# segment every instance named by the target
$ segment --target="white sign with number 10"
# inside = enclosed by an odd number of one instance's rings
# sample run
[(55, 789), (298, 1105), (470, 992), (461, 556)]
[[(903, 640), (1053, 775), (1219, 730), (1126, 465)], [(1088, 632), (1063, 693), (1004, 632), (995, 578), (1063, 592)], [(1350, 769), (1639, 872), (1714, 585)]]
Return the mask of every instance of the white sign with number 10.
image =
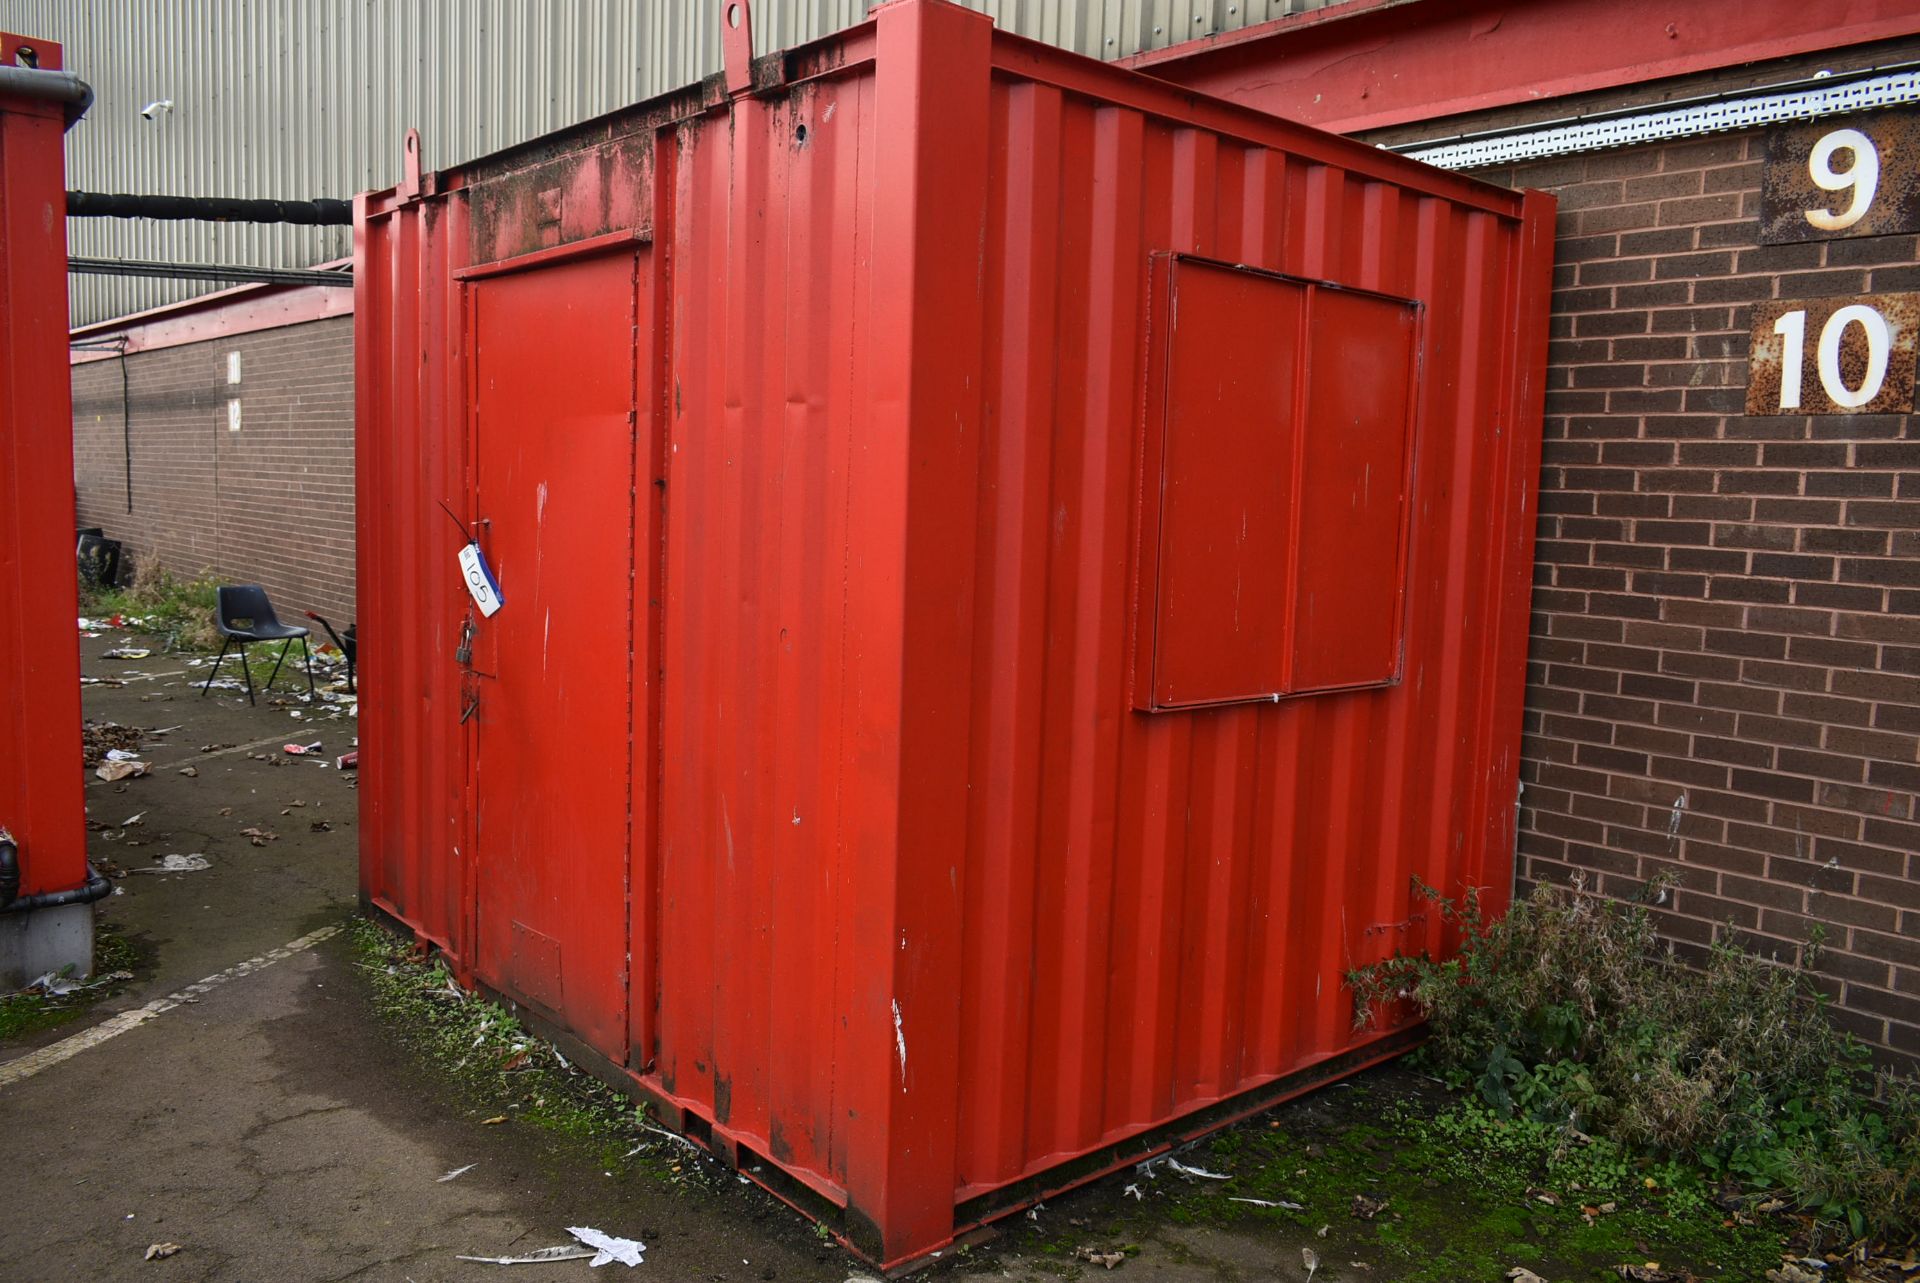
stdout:
[[(1877, 397), (1886, 378), (1893, 341), (1887, 320), (1873, 305), (1851, 304), (1834, 310), (1821, 329), (1816, 352), (1816, 370), (1824, 393), (1838, 407), (1851, 408), (1861, 407)], [(1783, 338), (1779, 407), (1784, 411), (1801, 408), (1807, 313), (1805, 308), (1787, 312), (1776, 320), (1772, 330)], [(1849, 326), (1858, 324), (1864, 332), (1865, 367), (1858, 386), (1849, 387), (1841, 367), (1841, 348)]]

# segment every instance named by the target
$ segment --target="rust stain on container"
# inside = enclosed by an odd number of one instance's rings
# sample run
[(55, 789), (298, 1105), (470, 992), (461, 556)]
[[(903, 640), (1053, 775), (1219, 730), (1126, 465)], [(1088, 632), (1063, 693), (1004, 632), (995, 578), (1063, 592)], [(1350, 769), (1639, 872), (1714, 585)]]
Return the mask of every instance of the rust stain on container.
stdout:
[[(887, 1266), (925, 1256), (984, 1219), (1406, 1047), (1406, 1027), (1356, 1033), (1344, 972), (1397, 948), (1451, 948), (1412, 882), (1509, 894), (1551, 256), (1552, 200), (1498, 189), (995, 31), (982, 15), (928, 0), (905, 0), (846, 33), (677, 95), (356, 205), (363, 617), (362, 894), (447, 952), (463, 979), (495, 989), (598, 1051), (693, 1136)], [(1223, 455), (1149, 451), (1148, 388), (1174, 368), (1173, 432), (1234, 407), (1287, 407), (1290, 434), (1276, 443), (1240, 421), (1236, 437), (1306, 480), (1282, 523)], [(1153, 272), (1180, 255), (1215, 313), (1194, 333), (1227, 335), (1323, 290), (1330, 320), (1209, 365), (1193, 350), (1155, 362)], [(1177, 708), (1135, 686), (1158, 591), (1201, 575), (1169, 616), (1211, 702)], [(1199, 642), (1235, 627), (1234, 608), (1296, 645), (1291, 669), (1215, 669)], [(443, 500), (481, 533), (507, 604), (480, 618), (462, 587)], [(1249, 500), (1244, 537), (1276, 556), (1235, 556), (1238, 586), (1206, 548), (1242, 528), (1207, 511), (1208, 497)], [(628, 661), (557, 659), (561, 628), (588, 631)], [(1181, 494), (1171, 561), (1145, 535), (1175, 477)], [(555, 942), (544, 965), (500, 944), (515, 921)], [(1367, 576), (1364, 610), (1342, 611), (1341, 568)], [(564, 718), (591, 718), (592, 744), (559, 744)], [(579, 190), (601, 191), (596, 215), (569, 230)], [(1313, 377), (1256, 384), (1269, 361)], [(559, 190), (557, 222), (534, 203)]]

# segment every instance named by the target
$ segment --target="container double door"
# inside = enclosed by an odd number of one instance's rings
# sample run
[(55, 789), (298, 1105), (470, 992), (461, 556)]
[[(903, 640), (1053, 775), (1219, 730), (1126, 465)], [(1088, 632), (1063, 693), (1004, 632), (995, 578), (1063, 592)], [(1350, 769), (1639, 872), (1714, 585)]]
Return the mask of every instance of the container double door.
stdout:
[(646, 523), (635, 497), (647, 454), (639, 437), (646, 247), (629, 247), (468, 280), (471, 514), (504, 604), (489, 618), (469, 606), (471, 649), (464, 662), (462, 712), (469, 725), (473, 966), (483, 981), (563, 1025), (619, 1064), (628, 1060), (630, 854), (643, 835), (634, 810), (636, 758), (645, 733), (636, 714), (635, 622), (647, 618), (635, 522)]

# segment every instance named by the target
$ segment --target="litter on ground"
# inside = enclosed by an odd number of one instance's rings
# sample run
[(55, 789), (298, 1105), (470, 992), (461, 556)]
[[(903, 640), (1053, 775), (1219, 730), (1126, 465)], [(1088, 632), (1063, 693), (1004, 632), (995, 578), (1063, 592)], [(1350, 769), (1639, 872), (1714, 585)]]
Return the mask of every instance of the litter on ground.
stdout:
[(81, 765), (86, 766), (97, 766), (105, 761), (111, 751), (131, 751), (138, 748), (147, 734), (137, 726), (122, 726), (116, 722), (87, 722), (81, 728)]
[(199, 853), (171, 854), (162, 857), (160, 865), (130, 870), (136, 873), (181, 873), (205, 870), (211, 866), (207, 857)]
[(644, 1244), (639, 1241), (612, 1236), (591, 1227), (569, 1227), (567, 1231), (578, 1241), (574, 1244), (552, 1246), (517, 1255), (484, 1256), (478, 1255), (457, 1255), (455, 1260), (502, 1265), (538, 1264), (587, 1258), (592, 1269), (618, 1262), (632, 1268), (643, 1263)]
[(95, 770), (95, 775), (105, 781), (112, 782), (148, 774), (151, 768), (148, 762), (128, 758), (118, 758), (113, 760), (103, 761)]
[(590, 1262), (590, 1266), (595, 1268), (616, 1262), (632, 1267), (643, 1264), (644, 1244), (639, 1241), (612, 1236), (592, 1227), (568, 1227), (568, 1232), (584, 1245), (596, 1249), (597, 1253)]
[(536, 1264), (590, 1258), (597, 1254), (590, 1249), (575, 1245), (558, 1245), (515, 1256), (487, 1256), (459, 1254), (455, 1256), (455, 1260), (502, 1265)]

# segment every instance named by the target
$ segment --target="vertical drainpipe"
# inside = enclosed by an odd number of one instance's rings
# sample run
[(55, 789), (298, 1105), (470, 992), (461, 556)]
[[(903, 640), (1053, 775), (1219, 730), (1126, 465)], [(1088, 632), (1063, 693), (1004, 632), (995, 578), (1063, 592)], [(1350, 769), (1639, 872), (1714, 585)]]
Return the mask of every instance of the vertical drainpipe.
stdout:
[(0, 32), (0, 893), (0, 990), (12, 988), (45, 971), (67, 967), (84, 975), (92, 969), (92, 916), (85, 903), (110, 889), (87, 865), (80, 736), (79, 659), (73, 623), (78, 607), (72, 533), (75, 525), (67, 300), (63, 136), (92, 103), (92, 91), (78, 78), (59, 69), (59, 46)]

